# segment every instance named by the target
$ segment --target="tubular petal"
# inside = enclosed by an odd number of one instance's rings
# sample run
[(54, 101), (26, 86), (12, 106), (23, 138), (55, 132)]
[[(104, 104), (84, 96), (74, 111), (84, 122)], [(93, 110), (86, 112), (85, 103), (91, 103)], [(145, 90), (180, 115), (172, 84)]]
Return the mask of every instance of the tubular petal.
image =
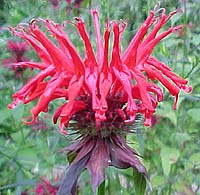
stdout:
[[(127, 124), (133, 123), (137, 113), (143, 114), (145, 118), (144, 124), (149, 126), (151, 116), (156, 111), (157, 103), (163, 100), (163, 93), (161, 88), (151, 81), (159, 80), (163, 86), (167, 88), (170, 94), (175, 97), (174, 108), (175, 108), (178, 100), (178, 96), (181, 89), (188, 93), (193, 89), (187, 85), (187, 80), (182, 78), (177, 75), (164, 63), (151, 56), (154, 48), (160, 41), (170, 34), (178, 30), (183, 28), (183, 26), (177, 26), (171, 27), (159, 34), (160, 30), (177, 11), (171, 13), (166, 15), (165, 9), (152, 10), (133, 38), (125, 51), (121, 54), (121, 42), (122, 35), (126, 27), (126, 23), (122, 21), (107, 21), (104, 34), (104, 44), (102, 41), (100, 25), (97, 10), (92, 10), (91, 13), (93, 19), (94, 29), (96, 40), (96, 48), (93, 47), (86, 29), (84, 21), (78, 17), (76, 20), (76, 27), (85, 47), (85, 59), (82, 58), (77, 49), (64, 30), (62, 26), (48, 19), (44, 20), (42, 19), (34, 20), (28, 25), (20, 25), (15, 28), (10, 28), (11, 32), (25, 40), (34, 48), (43, 63), (31, 62), (23, 62), (15, 63), (16, 66), (26, 66), (39, 69), (40, 73), (33, 78), (21, 89), (13, 95), (13, 102), (7, 106), (12, 109), (20, 102), (26, 104), (38, 98), (36, 106), (31, 109), (32, 120), (27, 122), (32, 124), (40, 113), (48, 111), (48, 104), (58, 98), (62, 98), (67, 101), (56, 110), (53, 119), (55, 124), (59, 118), (61, 132), (65, 133), (65, 128), (71, 118), (80, 119), (81, 113), (85, 113), (85, 120), (98, 131), (113, 121), (117, 124), (117, 119), (122, 120), (122, 123)], [(41, 21), (51, 34), (54, 39), (58, 42), (58, 46), (44, 34), (40, 28)], [(111, 52), (109, 56), (109, 44), (112, 33), (113, 35), (113, 42)], [(10, 48), (15, 48), (11, 43)]]

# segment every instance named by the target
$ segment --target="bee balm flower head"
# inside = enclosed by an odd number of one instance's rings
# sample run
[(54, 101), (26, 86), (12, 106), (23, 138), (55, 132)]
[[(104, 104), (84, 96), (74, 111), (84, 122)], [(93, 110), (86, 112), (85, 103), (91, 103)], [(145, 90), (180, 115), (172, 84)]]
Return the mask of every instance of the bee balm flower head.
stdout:
[[(81, 135), (79, 140), (73, 145), (65, 149), (71, 153), (75, 153), (76, 157), (70, 165), (66, 174), (66, 178), (60, 188), (60, 193), (67, 189), (69, 194), (74, 192), (78, 176), (85, 167), (89, 170), (92, 180), (93, 191), (96, 192), (96, 189), (105, 178), (105, 168), (108, 166), (114, 166), (120, 168), (125, 168), (132, 167), (142, 174), (146, 175), (146, 170), (141, 163), (135, 150), (131, 149), (126, 143), (124, 135), (130, 131), (129, 124), (133, 123), (137, 114), (144, 115), (144, 125), (151, 126), (151, 117), (155, 113), (158, 102), (163, 101), (163, 90), (153, 81), (158, 81), (168, 90), (171, 95), (175, 97), (174, 107), (175, 109), (179, 93), (181, 89), (187, 92), (191, 92), (191, 87), (187, 86), (187, 81), (174, 73), (168, 66), (151, 55), (156, 45), (164, 38), (174, 32), (178, 31), (183, 26), (177, 26), (171, 27), (162, 32), (159, 31), (176, 12), (166, 15), (164, 8), (161, 13), (157, 13), (154, 9), (149, 15), (129, 44), (126, 50), (122, 52), (121, 45), (121, 41), (126, 25), (124, 22), (112, 21), (106, 23), (103, 36), (101, 34), (97, 11), (93, 10), (92, 15), (96, 40), (96, 48), (94, 49), (91, 42), (83, 20), (80, 18), (76, 18), (75, 26), (83, 42), (85, 49), (85, 56), (83, 57), (78, 53), (77, 49), (63, 29), (62, 26), (49, 20), (34, 20), (27, 26), (20, 26), (9, 29), (16, 35), (27, 41), (35, 50), (40, 58), (41, 62), (24, 62), (24, 65), (33, 68), (39, 69), (41, 71), (33, 78), (21, 89), (13, 95), (14, 100), (8, 107), (12, 109), (20, 102), (26, 104), (37, 99), (37, 103), (31, 110), (31, 116), (23, 121), (28, 124), (33, 124), (41, 112), (48, 112), (48, 106), (50, 102), (61, 97), (63, 101), (54, 113), (53, 119), (54, 123), (59, 123), (59, 127), (62, 133), (67, 134), (66, 128), (69, 126), (69, 122), (72, 118), (76, 123), (76, 129)], [(40, 30), (38, 23), (42, 23), (56, 40), (59, 43), (56, 45), (45, 33)], [(109, 44), (111, 44), (111, 50), (109, 50)], [(111, 33), (113, 38), (111, 41)]]

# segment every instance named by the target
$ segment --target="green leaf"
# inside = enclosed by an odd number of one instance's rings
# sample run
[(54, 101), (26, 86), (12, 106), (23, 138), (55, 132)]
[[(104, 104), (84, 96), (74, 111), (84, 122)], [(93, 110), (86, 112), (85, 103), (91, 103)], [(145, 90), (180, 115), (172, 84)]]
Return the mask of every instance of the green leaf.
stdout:
[(194, 168), (199, 168), (200, 170), (200, 151), (199, 153), (195, 153), (191, 156), (189, 160), (193, 165), (194, 166), (196, 167)]
[(105, 195), (105, 179), (100, 185), (98, 188), (98, 195)]
[(178, 159), (180, 154), (179, 150), (178, 150), (175, 148), (171, 148), (164, 146), (161, 149), (161, 153), (160, 153), (162, 165), (164, 174), (167, 176), (168, 176), (170, 172), (171, 164), (176, 163), (176, 162)]
[(163, 185), (165, 182), (164, 177), (162, 176), (156, 175), (151, 178), (151, 182), (153, 187), (153, 189), (158, 188), (158, 187)]
[(11, 111), (7, 108), (3, 109), (2, 109), (0, 113), (0, 123), (1, 123), (6, 119), (11, 117)]
[(189, 110), (188, 110), (187, 114), (189, 115), (194, 122), (200, 122), (200, 109), (198, 108), (193, 108)]
[(171, 103), (165, 102), (165, 104), (161, 103), (160, 104), (160, 108), (157, 109), (156, 114), (160, 116), (168, 118), (174, 125), (175, 127), (177, 124), (177, 120), (176, 113), (173, 109)]
[(89, 4), (89, 0), (84, 0), (82, 4), (82, 8), (87, 8), (88, 4)]
[(22, 131), (19, 131), (15, 132), (10, 134), (12, 135), (10, 135), (14, 142), (18, 144), (22, 143), (24, 141), (24, 137), (26, 137), (28, 135), (29, 131), (25, 129), (20, 130)]
[(137, 195), (143, 195), (145, 194), (146, 186), (146, 180), (145, 176), (137, 171), (138, 170), (133, 169), (133, 177), (135, 192)]
[(12, 114), (14, 119), (16, 123), (20, 123), (19, 122), (21, 123), (21, 119), (23, 115), (24, 111), (24, 104), (22, 103), (20, 103), (17, 105), (18, 106), (13, 109), (12, 110)]
[(76, 157), (77, 155), (77, 153), (69, 152), (67, 154), (67, 159), (70, 164), (71, 164)]
[(36, 152), (38, 152), (32, 149), (34, 148), (23, 148), (23, 149), (18, 151), (17, 155), (17, 159), (22, 165), (27, 167), (32, 168), (34, 167), (37, 161), (39, 161), (38, 157), (37, 159), (37, 155)]
[(55, 150), (56, 147), (59, 141), (59, 137), (57, 136), (49, 136), (48, 138), (47, 136), (47, 141), (49, 149), (54, 150)]
[(34, 186), (35, 182), (35, 180), (31, 179), (27, 179), (22, 181), (21, 180), (18, 184), (17, 182), (15, 183), (10, 184), (8, 185), (2, 186), (0, 187), (0, 191), (3, 190), (4, 190), (17, 187), (18, 186), (26, 186), (31, 185), (29, 186)]
[(171, 136), (171, 140), (175, 141), (173, 142), (180, 144), (178, 145), (182, 144), (187, 141), (191, 140), (191, 136), (187, 133), (183, 133), (177, 132), (176, 133), (172, 133)]

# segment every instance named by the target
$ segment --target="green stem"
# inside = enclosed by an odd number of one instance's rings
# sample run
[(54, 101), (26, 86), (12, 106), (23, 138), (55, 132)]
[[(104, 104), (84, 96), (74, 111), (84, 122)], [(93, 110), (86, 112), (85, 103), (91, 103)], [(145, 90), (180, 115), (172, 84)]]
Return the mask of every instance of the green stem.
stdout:
[(24, 172), (28, 172), (32, 174), (33, 175), (32, 171), (25, 167), (18, 161), (15, 159), (15, 157), (10, 156), (7, 154), (1, 151), (0, 150), (0, 154), (1, 154), (7, 158), (7, 159), (12, 160), (15, 164), (16, 162), (16, 166), (17, 165), (19, 169), (23, 170)]
[(22, 129), (23, 128), (20, 128), (20, 132), (22, 137), (22, 143), (25, 144), (25, 138), (24, 133)]
[[(188, 54), (187, 49), (187, 26), (188, 22), (187, 15), (187, 6), (185, 1), (184, 3), (184, 26), (185, 24), (186, 28), (184, 28), (184, 49), (183, 54), (184, 52), (184, 57), (187, 56), (187, 52)], [(184, 78), (185, 70), (185, 63), (184, 61), (182, 68), (182, 74)]]
[(101, 10), (102, 15), (101, 13), (101, 18), (100, 19), (103, 24), (101, 25), (104, 25), (106, 20), (109, 20), (109, 0), (103, 0), (101, 4), (101, 8), (102, 12)]
[(105, 179), (100, 185), (98, 189), (98, 195), (105, 195)]
[(170, 181), (168, 189), (168, 195), (171, 195), (172, 189), (172, 185)]

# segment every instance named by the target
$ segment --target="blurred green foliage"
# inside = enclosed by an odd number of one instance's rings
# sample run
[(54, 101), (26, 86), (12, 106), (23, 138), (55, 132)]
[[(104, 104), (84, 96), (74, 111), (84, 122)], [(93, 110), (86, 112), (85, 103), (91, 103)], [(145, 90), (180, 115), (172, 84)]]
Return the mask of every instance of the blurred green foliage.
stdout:
[[(172, 109), (173, 101), (171, 97), (165, 94), (165, 101), (159, 105), (155, 118), (155, 126), (146, 128), (139, 124), (133, 127), (136, 131), (136, 135), (131, 135), (127, 138), (130, 144), (134, 142), (133, 146), (138, 150), (143, 157), (143, 161), (148, 170), (151, 184), (147, 186), (146, 194), (151, 195), (196, 195), (200, 194), (200, 132), (199, 128), (200, 122), (200, 76), (200, 28), (199, 24), (200, 18), (200, 7), (199, 0), (161, 0), (161, 7), (165, 7), (168, 12), (178, 9), (182, 9), (183, 13), (179, 14), (169, 21), (169, 25), (179, 24), (183, 24), (188, 27), (180, 34), (172, 35), (161, 42), (154, 52), (156, 57), (170, 66), (176, 73), (189, 80), (190, 85), (193, 86), (193, 92), (190, 94), (181, 93), (177, 110)], [(33, 130), (33, 127), (22, 125), (21, 120), (22, 116), (27, 116), (32, 104), (26, 106), (20, 105), (15, 109), (11, 111), (7, 109), (7, 105), (12, 101), (12, 94), (23, 85), (33, 72), (26, 70), (25, 75), (25, 80), (21, 78), (14, 78), (13, 72), (0, 65), (0, 112), (0, 194), (5, 195), (10, 195), (14, 194), (19, 195), (26, 189), (30, 190), (34, 188), (35, 184), (40, 181), (40, 176), (44, 176), (53, 181), (55, 177), (64, 171), (67, 163), (66, 156), (57, 152), (57, 150), (66, 146), (70, 143), (69, 137), (63, 137), (59, 132), (56, 125), (52, 125), (50, 118), (56, 103), (50, 105), (50, 116), (43, 115), (41, 118), (48, 127), (48, 131), (44, 129)], [(4, 29), (9, 26), (15, 26), (19, 23), (25, 23), (34, 18), (49, 18), (59, 22), (66, 20), (73, 20), (74, 17), (80, 14), (88, 22), (87, 25), (91, 26), (91, 19), (89, 16), (89, 8), (96, 8), (101, 10), (100, 18), (103, 25), (105, 19), (122, 19), (128, 22), (128, 26), (123, 38), (123, 47), (126, 47), (131, 38), (148, 15), (149, 11), (154, 7), (157, 2), (156, 0), (125, 0), (119, 3), (117, 0), (103, 0), (102, 2), (95, 0), (84, 0), (79, 10), (73, 5), (69, 13), (66, 9), (67, 4), (65, 0), (59, 1), (59, 7), (54, 9), (50, 1), (46, 0), (19, 0), (0, 0), (0, 23), (1, 27), (0, 38), (0, 55), (2, 60), (11, 56), (6, 47), (7, 41), (17, 39)], [(123, 170), (117, 170), (110, 167), (107, 171), (107, 176), (105, 184), (107, 194), (124, 195), (134, 194), (132, 178), (133, 174), (131, 169)], [(84, 173), (81, 177), (80, 184), (80, 194), (86, 195), (91, 194), (91, 187), (89, 184), (88, 173)], [(78, 45), (78, 49), (81, 51), (82, 45), (76, 35), (71, 35)], [(26, 55), (30, 58), (37, 58), (30, 50)]]

